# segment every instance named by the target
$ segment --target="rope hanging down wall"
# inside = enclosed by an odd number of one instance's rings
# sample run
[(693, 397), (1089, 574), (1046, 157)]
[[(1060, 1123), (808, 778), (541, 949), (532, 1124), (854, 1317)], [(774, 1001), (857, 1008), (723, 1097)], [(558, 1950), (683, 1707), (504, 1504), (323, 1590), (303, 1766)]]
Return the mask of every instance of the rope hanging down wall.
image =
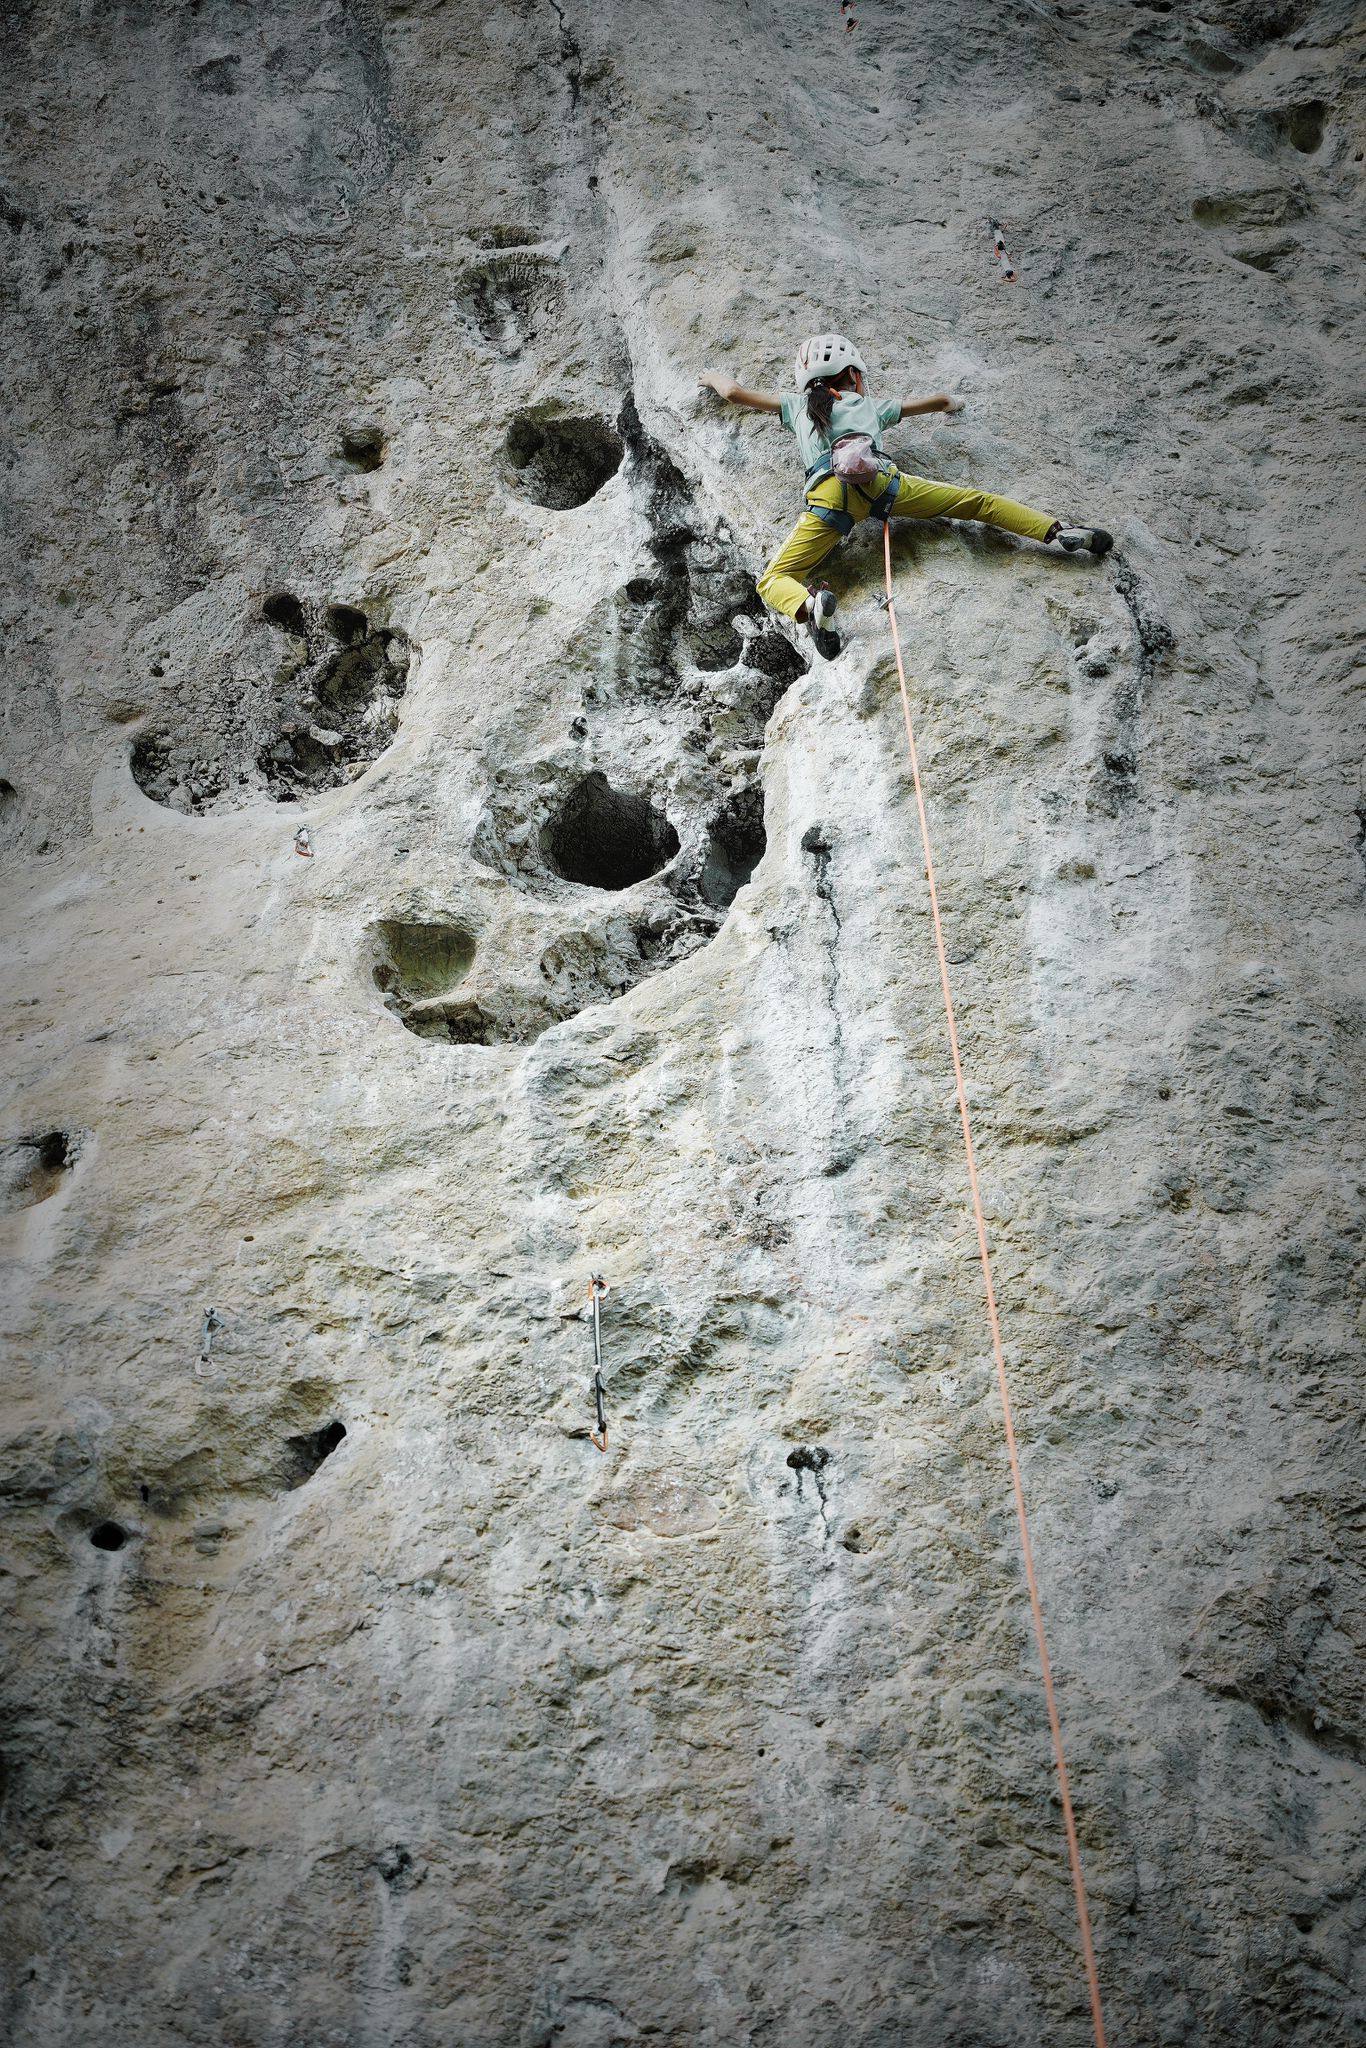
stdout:
[(1055, 1762), (1073, 1891), (1096, 2048), (1107, 2048), (1088, 1901), (1083, 1874), (1070, 1785), (1034, 1561), (983, 1208), (939, 906), (936, 877), (904, 663), (894, 603), (890, 521), (883, 521), (886, 606), (893, 642), (928, 889), (929, 902), (985, 1295), (985, 1300), (1011, 1476), (1016, 1519)]

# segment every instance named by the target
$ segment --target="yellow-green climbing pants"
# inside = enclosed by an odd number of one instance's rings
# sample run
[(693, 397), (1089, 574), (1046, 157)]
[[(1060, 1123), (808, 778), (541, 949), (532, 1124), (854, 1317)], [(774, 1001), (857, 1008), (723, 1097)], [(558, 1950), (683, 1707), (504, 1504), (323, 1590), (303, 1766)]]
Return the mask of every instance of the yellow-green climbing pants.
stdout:
[[(1054, 523), (1053, 516), (992, 493), (897, 472), (899, 483), (892, 516), (921, 519), (951, 518), (975, 521), (1041, 541)], [(805, 580), (839, 543), (843, 536), (808, 510), (803, 512), (786, 541), (764, 570), (756, 587), (767, 606), (794, 618), (810, 594)], [(856, 525), (867, 517), (871, 501), (858, 487), (830, 476), (808, 491), (806, 501), (848, 513)], [(873, 492), (879, 496), (892, 478), (886, 471)]]

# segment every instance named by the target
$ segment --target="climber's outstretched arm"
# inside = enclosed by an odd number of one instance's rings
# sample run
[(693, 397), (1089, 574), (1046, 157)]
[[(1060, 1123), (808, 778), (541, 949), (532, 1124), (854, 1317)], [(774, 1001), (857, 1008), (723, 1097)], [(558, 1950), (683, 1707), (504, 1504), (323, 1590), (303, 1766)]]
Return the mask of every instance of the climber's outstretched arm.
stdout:
[(724, 400), (761, 412), (777, 413), (781, 411), (781, 398), (775, 394), (747, 389), (725, 373), (708, 371), (699, 376), (699, 385), (712, 390)]
[(956, 413), (963, 409), (963, 401), (947, 393), (939, 393), (923, 399), (910, 399), (901, 401), (901, 418), (937, 412)]

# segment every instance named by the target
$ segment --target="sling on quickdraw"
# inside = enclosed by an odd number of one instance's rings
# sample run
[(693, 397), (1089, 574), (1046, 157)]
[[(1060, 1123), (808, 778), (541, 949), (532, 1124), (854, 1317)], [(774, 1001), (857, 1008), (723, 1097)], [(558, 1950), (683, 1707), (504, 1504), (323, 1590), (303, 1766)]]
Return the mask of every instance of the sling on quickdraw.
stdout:
[(588, 1287), (588, 1297), (591, 1304), (594, 1360), (593, 1392), (595, 1402), (597, 1431), (589, 1430), (590, 1441), (604, 1454), (607, 1450), (607, 1422), (605, 1412), (605, 1392), (602, 1370), (600, 1303), (609, 1290), (607, 1283), (600, 1275), (590, 1276)]
[(1096, 1960), (1069, 1778), (1034, 1560), (982, 1202), (938, 897), (937, 883), (894, 599), (890, 520), (884, 518), (884, 558), (887, 611), (893, 642), (928, 889), (929, 903), (986, 1301), (986, 1308), (1004, 1427), (1018, 1531), (1054, 1757), (1080, 1941), (1096, 2048), (1107, 2048)]

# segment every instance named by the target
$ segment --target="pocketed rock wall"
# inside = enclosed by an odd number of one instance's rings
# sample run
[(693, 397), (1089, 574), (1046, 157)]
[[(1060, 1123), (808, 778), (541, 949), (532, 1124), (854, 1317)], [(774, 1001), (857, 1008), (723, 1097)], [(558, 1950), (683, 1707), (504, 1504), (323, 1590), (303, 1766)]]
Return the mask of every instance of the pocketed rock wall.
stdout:
[[(883, 393), (962, 391), (962, 418), (889, 436), (902, 463), (1114, 528), (1103, 566), (960, 525), (899, 530), (895, 559), (997, 1274), (1113, 2042), (1347, 2048), (1366, 2019), (1361, 1407), (1363, 740), (1360, 707), (1362, 28), (1349, 2), (988, 0), (791, 0), (489, 0), (201, 0), (6, 9), (7, 596), (0, 818), (8, 944), (0, 1171), (5, 1294), (2, 2018), (29, 2048), (614, 2048), (614, 2044), (1078, 2048), (1091, 2039), (1004, 1461), (873, 532), (839, 556), (846, 653), (816, 665), (758, 610), (752, 579), (799, 503), (790, 441), (697, 390), (707, 364), (780, 389), (803, 332), (851, 329)], [(609, 1449), (592, 1447), (585, 1283), (603, 1273)], [(1021, 282), (1001, 280), (986, 220), (999, 219)]]

